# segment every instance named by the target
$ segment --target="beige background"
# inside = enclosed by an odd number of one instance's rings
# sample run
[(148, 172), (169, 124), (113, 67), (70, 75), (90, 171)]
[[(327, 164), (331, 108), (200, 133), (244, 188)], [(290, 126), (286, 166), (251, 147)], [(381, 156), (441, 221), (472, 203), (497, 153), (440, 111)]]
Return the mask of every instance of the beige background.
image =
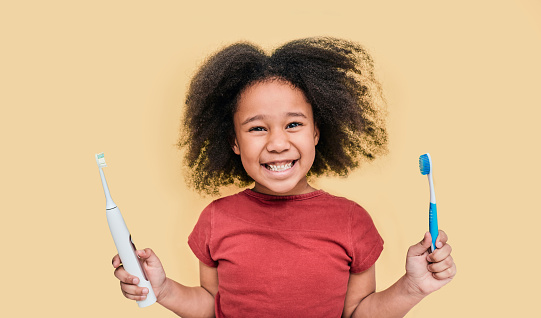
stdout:
[(345, 179), (319, 179), (315, 186), (360, 202), (372, 215), (387, 245), (377, 265), (378, 289), (385, 289), (402, 275), (407, 247), (419, 241), (427, 228), (428, 188), (426, 178), (418, 173), (418, 155), (430, 151), (434, 161), (440, 225), (449, 235), (459, 272), (453, 283), (423, 300), (407, 317), (531, 317), (539, 315), (539, 250), (536, 233), (540, 223), (538, 195), (540, 191), (539, 142), (541, 51), (541, 3), (535, 0), (477, 1), (279, 1), (257, 4), (253, 1), (190, 2), (174, 1), (5, 1), (0, 6), (0, 72), (1, 200), (2, 313), (10, 317), (33, 317), (47, 313), (59, 317), (170, 317), (174, 315), (157, 304), (143, 310), (122, 297), (109, 260), (116, 252), (105, 220), (105, 202), (93, 154), (105, 151), (108, 166), (106, 173), (111, 190), (139, 247), (152, 247), (160, 256), (170, 277), (186, 284), (198, 284), (197, 262), (185, 241), (199, 214), (212, 198), (203, 198), (185, 187), (176, 142), (186, 84), (205, 56), (234, 41), (249, 40), (270, 48), (296, 38), (319, 35), (339, 36), (363, 43), (373, 53), (389, 104), (391, 154)]

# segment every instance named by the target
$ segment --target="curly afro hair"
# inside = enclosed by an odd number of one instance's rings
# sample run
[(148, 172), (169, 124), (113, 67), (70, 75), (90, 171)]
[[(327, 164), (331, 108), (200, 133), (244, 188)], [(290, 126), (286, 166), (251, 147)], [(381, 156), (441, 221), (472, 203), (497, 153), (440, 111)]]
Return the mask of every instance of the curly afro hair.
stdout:
[(313, 110), (314, 118), (320, 134), (313, 165), (308, 176), (331, 175), (345, 176), (362, 161), (370, 161), (387, 151), (387, 132), (385, 126), (386, 109), (380, 83), (375, 79), (373, 60), (364, 48), (356, 43), (341, 39), (325, 37), (317, 37), (291, 41), (273, 51), (270, 55), (251, 43), (241, 42), (226, 47), (207, 59), (192, 79), (186, 98), (186, 106), (179, 147), (185, 149), (185, 161), (189, 170), (188, 183), (200, 193), (218, 194), (219, 187), (232, 184), (245, 187), (253, 181), (244, 170), (239, 156), (234, 153), (231, 146), (234, 135), (233, 117), (240, 94), (249, 86), (262, 81), (276, 79), (290, 83), (304, 93)]

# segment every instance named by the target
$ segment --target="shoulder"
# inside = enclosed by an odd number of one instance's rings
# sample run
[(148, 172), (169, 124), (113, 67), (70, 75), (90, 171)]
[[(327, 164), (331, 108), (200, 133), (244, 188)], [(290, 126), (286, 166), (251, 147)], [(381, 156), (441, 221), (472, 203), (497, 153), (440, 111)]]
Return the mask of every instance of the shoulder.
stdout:
[(241, 191), (241, 192), (234, 194), (218, 198), (214, 200), (205, 207), (201, 213), (201, 217), (212, 219), (216, 214), (220, 214), (224, 213), (229, 214), (233, 211), (237, 210), (240, 208), (246, 207), (250, 200), (249, 196), (245, 195), (245, 191)]
[(358, 203), (354, 201), (344, 197), (333, 195), (326, 193), (326, 196), (321, 200), (324, 200), (326, 208), (331, 210), (335, 213), (343, 213), (348, 219), (349, 226), (354, 229), (359, 230), (359, 228), (370, 227), (374, 226), (373, 220), (368, 211), (362, 206)]
[(325, 192), (325, 195), (320, 199), (328, 206), (338, 206), (345, 210), (349, 211), (349, 213), (355, 213), (368, 214), (368, 212), (358, 203), (354, 201), (344, 197), (330, 194)]
[(199, 218), (200, 222), (204, 220), (208, 221), (210, 223), (214, 216), (215, 212), (226, 211), (232, 209), (230, 208), (238, 207), (244, 199), (242, 193), (244, 192), (239, 192), (239, 193), (218, 198), (209, 203), (202, 211)]
[(215, 209), (227, 209), (228, 207), (237, 206), (242, 203), (249, 201), (249, 197), (244, 193), (247, 191), (242, 191), (235, 194), (225, 196), (214, 200), (208, 205), (206, 209), (210, 209), (208, 208)]

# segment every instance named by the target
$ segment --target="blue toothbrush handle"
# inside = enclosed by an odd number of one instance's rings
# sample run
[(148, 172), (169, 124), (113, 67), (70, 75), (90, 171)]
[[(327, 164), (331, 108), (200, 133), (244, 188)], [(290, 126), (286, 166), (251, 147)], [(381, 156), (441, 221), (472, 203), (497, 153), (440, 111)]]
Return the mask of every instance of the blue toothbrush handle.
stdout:
[(439, 233), (437, 215), (437, 208), (435, 203), (430, 203), (429, 212), (429, 229), (432, 239), (432, 244), (430, 252), (433, 252), (436, 248), (435, 243), (436, 245), (436, 240)]

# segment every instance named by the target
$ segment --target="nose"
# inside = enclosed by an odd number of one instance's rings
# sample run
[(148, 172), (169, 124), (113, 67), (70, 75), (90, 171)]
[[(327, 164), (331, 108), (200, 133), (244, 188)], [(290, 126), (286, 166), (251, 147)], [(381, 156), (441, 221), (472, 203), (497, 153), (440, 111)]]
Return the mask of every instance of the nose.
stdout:
[(284, 151), (289, 150), (290, 146), (290, 142), (289, 138), (288, 133), (282, 130), (278, 130), (278, 131), (275, 130), (270, 133), (268, 138), (266, 147), (267, 151), (280, 153)]

